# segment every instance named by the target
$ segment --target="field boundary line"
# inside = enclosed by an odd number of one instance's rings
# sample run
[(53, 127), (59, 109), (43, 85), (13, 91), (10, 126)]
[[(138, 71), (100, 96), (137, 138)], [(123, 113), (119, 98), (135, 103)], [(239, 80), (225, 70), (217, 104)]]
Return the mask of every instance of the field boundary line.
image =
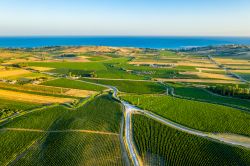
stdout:
[(124, 81), (139, 82), (156, 82), (158, 81), (150, 80), (145, 80), (137, 79), (139, 80), (135, 79), (119, 79), (105, 78), (96, 78), (82, 77), (82, 78), (90, 80), (103, 80), (118, 81)]
[(35, 129), (19, 128), (4, 128), (0, 129), (0, 131), (18, 131), (31, 132), (48, 133), (75, 133), (73, 132), (78, 133), (90, 133), (97, 134), (108, 135), (112, 135), (119, 136), (119, 134), (117, 133), (108, 132), (102, 131), (86, 130), (71, 129), (67, 130), (49, 130)]

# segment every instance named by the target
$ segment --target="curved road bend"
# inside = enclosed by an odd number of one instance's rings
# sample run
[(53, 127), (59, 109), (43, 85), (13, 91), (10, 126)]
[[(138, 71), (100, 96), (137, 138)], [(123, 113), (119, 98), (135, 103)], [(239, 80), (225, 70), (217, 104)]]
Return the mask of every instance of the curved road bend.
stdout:
[[(202, 137), (216, 141), (222, 142), (229, 145), (241, 146), (250, 149), (250, 142), (249, 144), (250, 139), (250, 137), (248, 142), (243, 142), (230, 139), (227, 139), (223, 137), (218, 134), (208, 133), (210, 132), (204, 132), (186, 127), (177, 123), (171, 121), (160, 116), (154, 114), (148, 111), (144, 110), (143, 110), (136, 108), (137, 109), (132, 112), (140, 112), (140, 113), (145, 115), (161, 123), (176, 129), (181, 131), (184, 132), (194, 135)], [(239, 138), (241, 137), (243, 136), (239, 136)], [(131, 107), (135, 108), (134, 106)]]

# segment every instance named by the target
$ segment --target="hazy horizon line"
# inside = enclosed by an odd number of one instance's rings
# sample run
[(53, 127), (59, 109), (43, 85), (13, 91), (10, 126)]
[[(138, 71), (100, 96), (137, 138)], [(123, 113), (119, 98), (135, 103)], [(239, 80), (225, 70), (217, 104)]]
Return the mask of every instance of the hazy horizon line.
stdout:
[(0, 37), (208, 37), (215, 38), (219, 37), (232, 38), (250, 38), (250, 36), (232, 35), (227, 35), (229, 36), (223, 35), (0, 35)]

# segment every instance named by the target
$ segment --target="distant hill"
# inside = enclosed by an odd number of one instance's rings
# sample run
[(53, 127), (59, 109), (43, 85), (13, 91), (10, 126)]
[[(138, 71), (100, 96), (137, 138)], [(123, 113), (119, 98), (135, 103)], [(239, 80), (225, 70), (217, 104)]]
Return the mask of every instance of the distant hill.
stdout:
[(206, 55), (210, 55), (222, 57), (222, 56), (225, 57), (241, 59), (250, 59), (250, 46), (248, 45), (222, 45), (220, 46), (213, 46), (201, 47), (197, 47), (182, 49), (181, 52), (191, 53), (193, 54)]

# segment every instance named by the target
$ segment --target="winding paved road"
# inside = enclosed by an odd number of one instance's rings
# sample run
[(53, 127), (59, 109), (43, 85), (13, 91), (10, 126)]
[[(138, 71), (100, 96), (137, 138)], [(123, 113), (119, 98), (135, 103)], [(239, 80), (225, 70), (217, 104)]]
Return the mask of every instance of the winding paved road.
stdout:
[(208, 133), (193, 129), (183, 126), (179, 124), (166, 119), (162, 117), (145, 110), (143, 110), (137, 107), (132, 105), (127, 102), (122, 100), (117, 96), (118, 92), (117, 88), (112, 86), (100, 84), (98, 83), (93, 83), (85, 81), (81, 81), (84, 82), (105, 87), (113, 91), (113, 97), (121, 102), (125, 109), (125, 137), (125, 141), (128, 148), (128, 151), (134, 165), (137, 166), (141, 165), (140, 159), (135, 148), (132, 136), (132, 128), (131, 115), (136, 113), (140, 113), (145, 115), (153, 119), (171, 127), (184, 132), (194, 135), (202, 137), (216, 141), (222, 142), (226, 144), (231, 145), (241, 146), (246, 148), (250, 148), (250, 144), (248, 143), (243, 142), (235, 140), (227, 139), (224, 138), (226, 137), (222, 137), (218, 134), (216, 134)]
[(107, 85), (103, 85), (103, 84), (89, 82), (81, 80), (78, 80), (78, 81), (87, 83), (91, 83), (91, 84), (105, 87), (113, 91), (113, 97), (117, 100), (119, 100), (122, 104), (124, 108), (125, 126), (125, 141), (129, 154), (129, 155), (131, 158), (133, 165), (137, 166), (141, 165), (140, 162), (140, 160), (138, 156), (133, 142), (132, 132), (131, 128), (132, 130), (131, 114), (137, 111), (139, 111), (140, 110), (136, 107), (122, 100), (117, 96), (118, 92), (118, 89), (115, 87)]

